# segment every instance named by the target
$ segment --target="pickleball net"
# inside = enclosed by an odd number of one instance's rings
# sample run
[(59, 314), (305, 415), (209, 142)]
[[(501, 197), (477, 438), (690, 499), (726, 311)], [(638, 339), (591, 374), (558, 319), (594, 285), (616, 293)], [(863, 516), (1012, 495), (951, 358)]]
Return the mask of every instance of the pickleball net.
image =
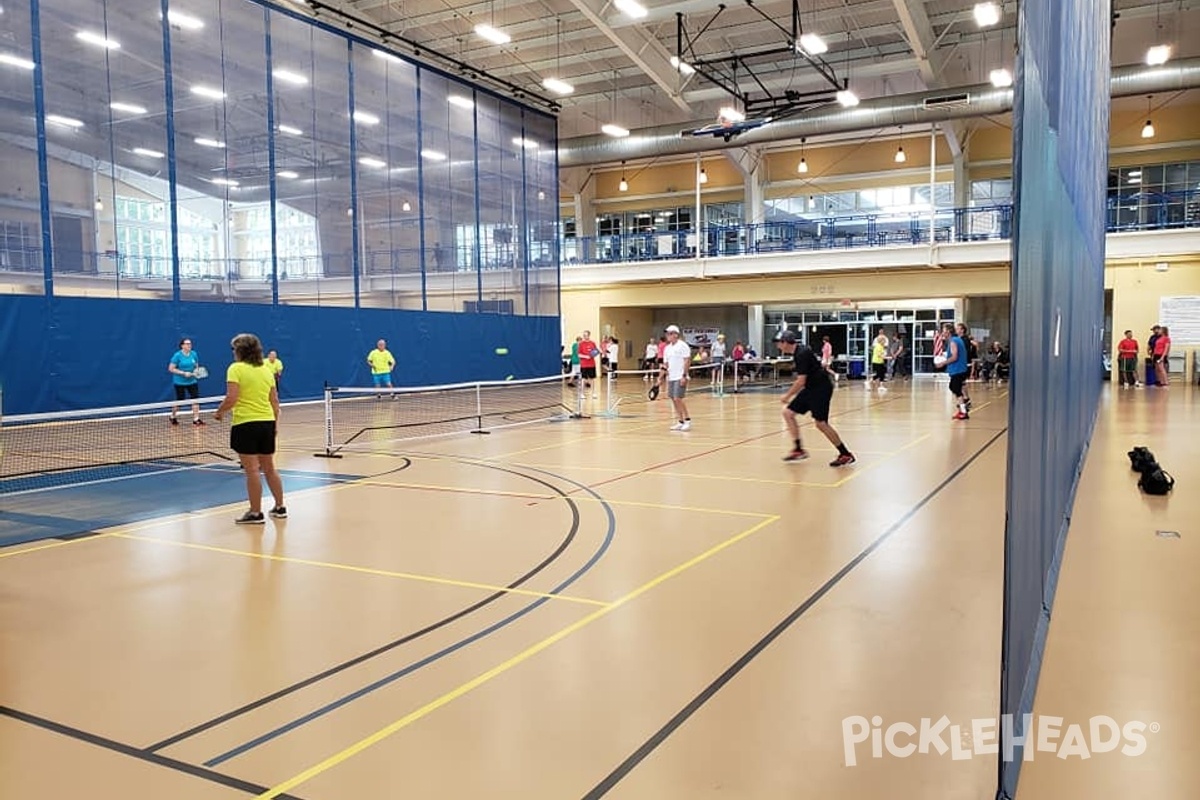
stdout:
[[(221, 397), (175, 403), (171, 402), (0, 417), (0, 495), (103, 481), (233, 460), (234, 456), (228, 446), (228, 424), (214, 424), (211, 417)], [(192, 425), (192, 404), (198, 402), (206, 425)], [(170, 423), (171, 407), (178, 406), (177, 426)]]
[(407, 388), (326, 387), (324, 400), (325, 416), (325, 447), (320, 456), (335, 457), (346, 451), (374, 451), (392, 442), (466, 432), (485, 433), (502, 428), (571, 416), (571, 390), (564, 391), (564, 376), (555, 376), (518, 380), (490, 381)]

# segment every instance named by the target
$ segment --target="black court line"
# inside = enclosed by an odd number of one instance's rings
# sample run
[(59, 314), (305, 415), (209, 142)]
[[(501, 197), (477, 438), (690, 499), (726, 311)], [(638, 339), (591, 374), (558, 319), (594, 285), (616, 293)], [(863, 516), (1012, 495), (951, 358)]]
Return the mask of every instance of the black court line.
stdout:
[[(157, 766), (163, 767), (252, 795), (260, 795), (267, 792), (270, 788), (223, 774), (216, 771), (143, 750), (111, 739), (5, 706), (0, 706), (0, 715), (73, 739)], [(280, 798), (299, 800), (295, 795), (281, 794)]]
[[(285, 687), (146, 747), (144, 752), (153, 753), (174, 745), (192, 737), (379, 656), (449, 625), (506, 596), (509, 592), (500, 590), (430, 625), (328, 668), (321, 672)], [(573, 542), (580, 528), (581, 515), (577, 504), (563, 491), (548, 481), (513, 470), (489, 464), (468, 462), (476, 465), (525, 478), (545, 487), (565, 500), (572, 512), (572, 523), (568, 532), (558, 547), (540, 563), (504, 588), (517, 589), (555, 562)]]
[(582, 800), (597, 800), (608, 793), (705, 704), (851, 572), (959, 476), (1006, 432), (1006, 428), (997, 433), (968, 459), (842, 568), (704, 689), (626, 759), (584, 796)]

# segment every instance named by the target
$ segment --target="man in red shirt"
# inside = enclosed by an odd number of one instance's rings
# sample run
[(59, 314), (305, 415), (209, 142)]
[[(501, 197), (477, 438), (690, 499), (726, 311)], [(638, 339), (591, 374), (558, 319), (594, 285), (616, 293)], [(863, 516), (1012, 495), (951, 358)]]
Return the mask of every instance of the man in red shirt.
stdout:
[(1125, 330), (1123, 339), (1118, 343), (1119, 384), (1122, 389), (1127, 385), (1133, 387), (1139, 384), (1137, 380), (1137, 361), (1139, 346), (1131, 330)]
[[(600, 352), (598, 345), (590, 339), (590, 331), (584, 331), (579, 346), (580, 371), (585, 390), (592, 387), (592, 380), (596, 380), (597, 374), (596, 359)], [(593, 392), (593, 399), (597, 394)]]

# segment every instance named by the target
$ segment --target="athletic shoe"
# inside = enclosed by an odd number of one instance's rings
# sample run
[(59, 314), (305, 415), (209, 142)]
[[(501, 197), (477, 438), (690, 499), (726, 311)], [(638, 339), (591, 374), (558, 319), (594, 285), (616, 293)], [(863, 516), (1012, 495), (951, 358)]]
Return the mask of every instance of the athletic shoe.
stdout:
[(678, 421), (671, 426), (669, 430), (674, 431), (679, 431), (683, 430), (683, 423)]
[(805, 460), (809, 458), (809, 453), (802, 448), (793, 450), (783, 457), (784, 462), (791, 462)]
[(172, 416), (168, 419), (170, 419), (170, 424), (174, 426), (176, 426), (179, 424), (178, 419), (174, 416)]
[(244, 514), (235, 520), (235, 524), (265, 524), (265, 519), (263, 512), (252, 512), (248, 511)]
[(273, 508), (269, 511), (269, 515), (273, 518), (278, 519), (285, 519), (289, 515), (285, 506), (278, 506)]
[(203, 426), (207, 424), (201, 419), (194, 419), (193, 421), (193, 425), (196, 426)]
[(854, 455), (849, 453), (844, 454), (840, 454), (828, 465), (832, 467), (839, 467), (855, 463), (856, 459)]
[(681, 431), (689, 431), (691, 428), (691, 424), (690, 420), (685, 420), (682, 424), (680, 428)]
[(969, 415), (960, 411), (955, 414), (951, 419), (958, 420), (969, 420)]

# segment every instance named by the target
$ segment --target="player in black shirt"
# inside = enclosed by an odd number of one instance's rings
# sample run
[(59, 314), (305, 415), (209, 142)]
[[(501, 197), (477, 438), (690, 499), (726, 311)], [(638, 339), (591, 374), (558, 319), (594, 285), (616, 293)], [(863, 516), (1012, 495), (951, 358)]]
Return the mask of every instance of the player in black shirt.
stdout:
[(845, 446), (837, 432), (828, 422), (834, 385), (827, 370), (809, 347), (798, 343), (796, 333), (790, 329), (781, 332), (776, 341), (782, 353), (793, 357), (795, 380), (781, 401), (785, 406), (782, 416), (795, 443), (795, 448), (784, 457), (784, 461), (797, 461), (807, 459), (809, 455), (802, 446), (796, 415), (811, 413), (817, 427), (838, 450), (839, 454), (829, 466), (839, 467), (855, 463), (855, 457)]

